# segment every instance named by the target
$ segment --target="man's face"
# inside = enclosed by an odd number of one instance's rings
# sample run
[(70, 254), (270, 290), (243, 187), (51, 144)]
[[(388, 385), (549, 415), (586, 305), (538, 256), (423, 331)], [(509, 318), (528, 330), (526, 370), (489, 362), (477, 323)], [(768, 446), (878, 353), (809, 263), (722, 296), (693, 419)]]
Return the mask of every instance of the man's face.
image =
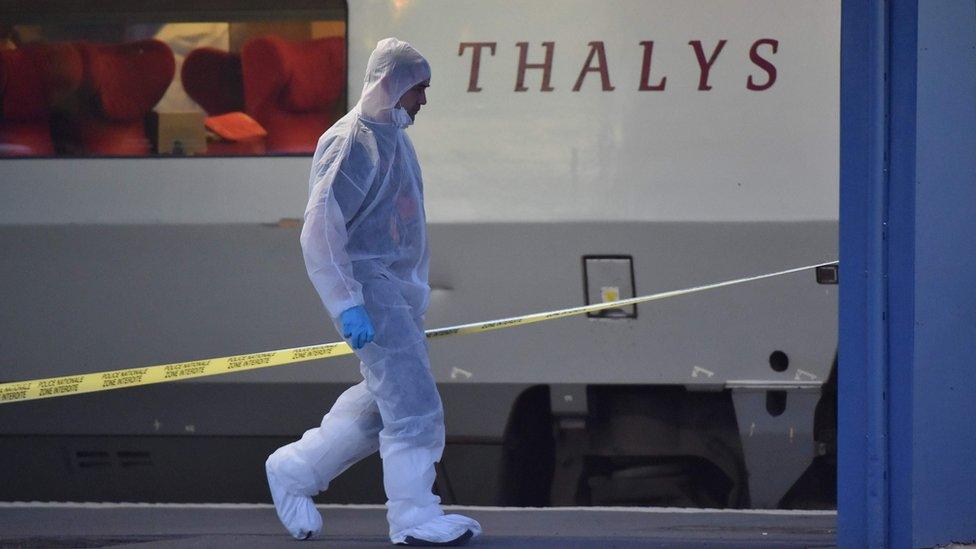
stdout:
[(413, 87), (403, 94), (397, 104), (406, 110), (412, 120), (414, 120), (422, 105), (427, 104), (425, 88), (429, 87), (429, 80), (426, 80)]

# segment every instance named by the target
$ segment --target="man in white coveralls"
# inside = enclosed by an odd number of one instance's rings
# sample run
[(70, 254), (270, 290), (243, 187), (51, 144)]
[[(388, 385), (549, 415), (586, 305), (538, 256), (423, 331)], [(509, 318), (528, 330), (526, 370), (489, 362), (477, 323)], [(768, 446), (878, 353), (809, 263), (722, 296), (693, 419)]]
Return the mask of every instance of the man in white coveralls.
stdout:
[(331, 480), (359, 460), (379, 450), (382, 461), (391, 542), (406, 545), (461, 545), (482, 532), (478, 521), (459, 515), (445, 515), (432, 488), (435, 477), (434, 465), (443, 455), (445, 433), (441, 400), (430, 370), (423, 321), (429, 299), (428, 270), (429, 259), (421, 172), (413, 146), (405, 131), (426, 101), (425, 90), (431, 77), (429, 62), (409, 44), (390, 37), (379, 42), (369, 59), (362, 95), (357, 105), (319, 138), (310, 175), (310, 194), (301, 241), (308, 274), (337, 328), (361, 360), (362, 382), (342, 393), (319, 427), (308, 430), (301, 439), (276, 450), (266, 461), (268, 481), (279, 518), (293, 536), (304, 540), (321, 532), (322, 520), (310, 497), (327, 488)]

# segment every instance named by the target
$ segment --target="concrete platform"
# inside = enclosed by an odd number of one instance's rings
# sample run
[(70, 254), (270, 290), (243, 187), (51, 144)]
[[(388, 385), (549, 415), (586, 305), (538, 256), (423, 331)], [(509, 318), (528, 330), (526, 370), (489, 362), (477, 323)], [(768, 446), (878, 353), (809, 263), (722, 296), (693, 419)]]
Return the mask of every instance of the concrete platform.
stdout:
[[(319, 547), (363, 548), (391, 547), (386, 536), (385, 510), (380, 505), (319, 505), (325, 521), (325, 534), (317, 540), (299, 542), (289, 537), (279, 523), (271, 505), (235, 504), (136, 504), (0, 503), (0, 548), (80, 547), (185, 548), (278, 547), (293, 549)], [(834, 547), (836, 536), (836, 513), (821, 511), (738, 511), (660, 508), (530, 508), (448, 507), (449, 512), (460, 512), (477, 518), (486, 532), (468, 546), (482, 548), (770, 548), (809, 548)]]

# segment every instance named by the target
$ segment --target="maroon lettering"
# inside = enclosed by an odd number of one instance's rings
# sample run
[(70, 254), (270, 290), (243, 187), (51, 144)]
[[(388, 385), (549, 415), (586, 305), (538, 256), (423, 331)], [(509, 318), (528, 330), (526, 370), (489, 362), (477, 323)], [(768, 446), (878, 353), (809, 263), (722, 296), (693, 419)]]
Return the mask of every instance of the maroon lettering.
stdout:
[(486, 47), (490, 49), (490, 55), (495, 56), (497, 42), (462, 42), (459, 44), (458, 55), (462, 56), (466, 48), (472, 48), (472, 60), (469, 81), (468, 92), (479, 92), (483, 90), (478, 85), (478, 80), (480, 71), (481, 55), (482, 49)]
[[(751, 44), (748, 57), (755, 68), (746, 72), (746, 88), (751, 91), (763, 91), (772, 88), (778, 80), (778, 68), (775, 62), (779, 47), (779, 40), (771, 38), (756, 38)], [(541, 70), (539, 91), (550, 92), (556, 89), (551, 83), (553, 71), (555, 41), (540, 42), (544, 52), (541, 62), (528, 62), (530, 41), (515, 42), (518, 52), (518, 61), (515, 92), (527, 92), (530, 88), (525, 84), (528, 70)], [(571, 90), (576, 93), (580, 91), (590, 73), (599, 73), (603, 92), (615, 90), (610, 73), (605, 41), (589, 41), (588, 52)], [(728, 42), (728, 39), (718, 39), (713, 47), (707, 49), (701, 40), (693, 40), (686, 42), (693, 49), (699, 70), (698, 91), (708, 91), (714, 89), (710, 82), (711, 72)], [(458, 56), (463, 58), (467, 51), (471, 50), (471, 63), (467, 91), (473, 93), (484, 91), (479, 84), (481, 66), (485, 49), (491, 57), (496, 56), (498, 41), (459, 42)], [(665, 91), (669, 76), (665, 74), (654, 75), (653, 60), (655, 40), (638, 41), (643, 53), (638, 91)]]
[(713, 89), (708, 84), (708, 77), (713, 64), (724, 47), (727, 41), (723, 39), (719, 41), (715, 49), (706, 62), (704, 51), (700, 40), (693, 40), (688, 43), (694, 48), (700, 69), (700, 76), (698, 90), (703, 91), (707, 91)]
[[(575, 84), (571, 90), (575, 92), (579, 91), (586, 76), (590, 72), (599, 72), (601, 77), (602, 87), (602, 91), (613, 91), (615, 88), (611, 85), (607, 63), (604, 45), (603, 41), (594, 41), (589, 43), (590, 50), (587, 58)], [(592, 66), (593, 58), (597, 56), (597, 67)]]
[(754, 91), (762, 91), (771, 88), (774, 84), (777, 78), (777, 69), (771, 62), (759, 55), (758, 50), (759, 46), (763, 45), (767, 45), (771, 46), (772, 54), (776, 54), (778, 49), (778, 40), (766, 38), (755, 41), (750, 49), (750, 60), (756, 65), (765, 71), (768, 76), (767, 81), (763, 84), (756, 84), (752, 75), (749, 75), (747, 81), (747, 89)]
[(542, 46), (546, 49), (545, 59), (543, 63), (533, 64), (527, 63), (528, 47), (528, 42), (519, 42), (515, 45), (519, 48), (519, 61), (516, 86), (514, 91), (521, 92), (529, 90), (524, 84), (526, 69), (542, 69), (543, 73), (542, 82), (540, 91), (546, 92), (555, 90), (550, 84), (554, 48), (554, 42), (549, 42), (542, 42)]
[(639, 91), (664, 91), (666, 84), (666, 76), (661, 78), (657, 84), (653, 85), (649, 83), (654, 42), (652, 41), (643, 41), (639, 43), (644, 49)]

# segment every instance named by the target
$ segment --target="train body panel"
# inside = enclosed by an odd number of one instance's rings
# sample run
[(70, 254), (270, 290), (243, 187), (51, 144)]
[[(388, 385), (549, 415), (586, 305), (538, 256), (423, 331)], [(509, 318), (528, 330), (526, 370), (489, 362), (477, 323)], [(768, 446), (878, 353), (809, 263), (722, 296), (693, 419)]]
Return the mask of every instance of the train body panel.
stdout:
[[(368, 54), (377, 40), (394, 34), (413, 43), (433, 64), (429, 101), (409, 130), (423, 166), (432, 251), (430, 328), (575, 306), (597, 295), (645, 295), (837, 259), (839, 4), (800, 2), (366, 2), (348, 4), (348, 103), (356, 102)], [(815, 425), (814, 409), (833, 366), (837, 339), (837, 285), (819, 283), (812, 271), (655, 302), (606, 318), (577, 317), (481, 335), (441, 339), (431, 344), (432, 367), (446, 397), (449, 446), (443, 469), (458, 502), (517, 504), (626, 503), (773, 507), (804, 500), (785, 496), (817, 455), (831, 452)], [(0, 275), (9, 291), (0, 320), (5, 381), (172, 362), (335, 341), (336, 334), (304, 272), (297, 236), (307, 191), (308, 157), (271, 156), (238, 158), (37, 158), (0, 161), (5, 200), (0, 205)], [(5, 407), (7, 449), (30, 452), (30, 434), (73, 441), (146, 440), (165, 434), (177, 448), (195, 437), (252, 437), (254, 457), (325, 412), (330, 395), (359, 380), (356, 360), (345, 357), (105, 395), (107, 405), (63, 422), (73, 400), (92, 405), (99, 395)], [(600, 281), (602, 267), (586, 259), (626, 264), (631, 280)], [(167, 493), (163, 499), (204, 500), (232, 496), (231, 492)], [(261, 477), (240, 471), (241, 499), (253, 498)], [(321, 389), (323, 400), (288, 398), (298, 386)], [(485, 475), (464, 475), (463, 462), (478, 463)], [(10, 497), (31, 498), (30, 486)]]

